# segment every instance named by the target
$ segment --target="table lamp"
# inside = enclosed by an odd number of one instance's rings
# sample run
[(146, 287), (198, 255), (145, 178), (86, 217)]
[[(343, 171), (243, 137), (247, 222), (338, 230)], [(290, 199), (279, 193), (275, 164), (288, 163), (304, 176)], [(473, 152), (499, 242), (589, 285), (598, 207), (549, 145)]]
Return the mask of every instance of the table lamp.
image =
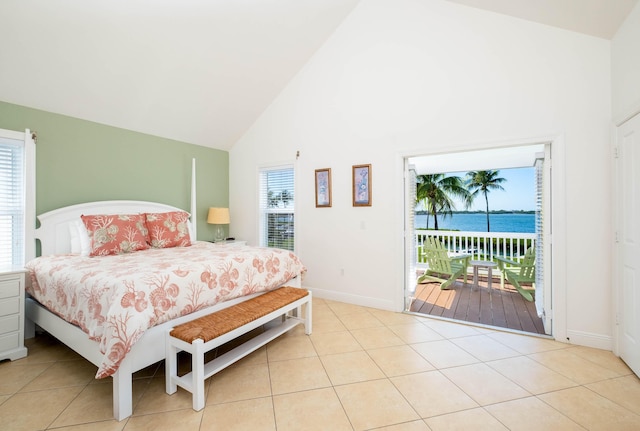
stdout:
[(230, 223), (230, 214), (228, 208), (222, 208), (210, 207), (208, 214), (207, 223), (216, 225), (216, 229), (215, 233), (214, 242), (219, 242), (225, 240), (225, 234), (222, 225)]

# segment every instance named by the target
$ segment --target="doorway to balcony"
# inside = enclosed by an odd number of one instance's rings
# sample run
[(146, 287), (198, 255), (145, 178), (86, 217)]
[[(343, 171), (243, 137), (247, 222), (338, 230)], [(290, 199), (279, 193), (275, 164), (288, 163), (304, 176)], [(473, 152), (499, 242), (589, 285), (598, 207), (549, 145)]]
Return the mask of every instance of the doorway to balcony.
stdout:
[[(406, 224), (411, 232), (406, 237), (407, 272), (406, 309), (409, 312), (538, 334), (551, 334), (551, 250), (550, 246), (551, 218), (551, 193), (550, 142), (454, 153), (421, 155), (405, 158)], [(504, 179), (486, 193), (476, 184), (476, 202), (482, 204), (465, 207), (464, 196), (453, 197), (449, 202), (430, 203), (418, 198), (417, 183), (458, 176), (461, 185), (468, 186), (469, 172), (482, 173), (494, 172), (494, 179)], [(454, 282), (440, 287), (451, 274), (441, 274), (416, 282), (429, 268), (426, 239), (435, 240), (453, 258), (466, 257), (466, 268)], [(527, 250), (535, 254), (535, 270), (531, 279), (519, 281), (504, 275), (505, 259), (520, 263)], [(520, 197), (522, 184), (509, 184), (515, 178), (530, 178), (525, 205)], [(468, 220), (488, 218), (486, 225), (479, 228)], [(473, 268), (469, 261), (490, 263), (480, 266), (475, 279)], [(529, 221), (514, 229), (514, 220), (525, 220)], [(514, 263), (513, 272), (519, 271)], [(501, 227), (498, 221), (507, 223)], [(440, 224), (435, 228), (436, 218)], [(491, 278), (487, 266), (491, 267)]]

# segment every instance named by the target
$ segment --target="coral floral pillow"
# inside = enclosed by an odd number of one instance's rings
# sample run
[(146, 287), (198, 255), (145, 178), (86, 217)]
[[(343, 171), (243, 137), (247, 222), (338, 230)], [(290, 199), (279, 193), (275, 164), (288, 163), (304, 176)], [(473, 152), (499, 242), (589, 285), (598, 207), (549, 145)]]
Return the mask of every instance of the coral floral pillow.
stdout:
[(115, 215), (82, 215), (81, 218), (87, 230), (91, 244), (90, 256), (104, 256), (108, 255), (128, 253), (149, 248), (148, 241), (148, 231), (146, 226), (144, 214), (119, 214)]
[(190, 246), (191, 242), (188, 225), (189, 221), (189, 214), (185, 212), (175, 211), (176, 212), (152, 213), (146, 213), (146, 222), (149, 233), (150, 243), (152, 247), (160, 248), (181, 247)]

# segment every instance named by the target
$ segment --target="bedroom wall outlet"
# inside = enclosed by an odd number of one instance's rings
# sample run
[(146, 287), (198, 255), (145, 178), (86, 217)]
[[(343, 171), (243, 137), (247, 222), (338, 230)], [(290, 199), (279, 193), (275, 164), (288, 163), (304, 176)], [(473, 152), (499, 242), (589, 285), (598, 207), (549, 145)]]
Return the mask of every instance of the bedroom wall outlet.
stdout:
[(344, 270), (342, 267), (340, 270), (340, 275), (343, 276), (344, 276)]

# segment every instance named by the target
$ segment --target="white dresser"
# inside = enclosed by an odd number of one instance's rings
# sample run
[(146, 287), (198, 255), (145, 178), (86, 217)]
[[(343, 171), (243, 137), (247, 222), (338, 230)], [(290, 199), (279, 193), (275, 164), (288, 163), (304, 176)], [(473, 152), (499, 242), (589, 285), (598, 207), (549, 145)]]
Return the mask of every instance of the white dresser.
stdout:
[(24, 340), (25, 284), (25, 270), (14, 268), (2, 268), (0, 271), (0, 360), (8, 359), (14, 360), (27, 356), (27, 350), (24, 346)]

